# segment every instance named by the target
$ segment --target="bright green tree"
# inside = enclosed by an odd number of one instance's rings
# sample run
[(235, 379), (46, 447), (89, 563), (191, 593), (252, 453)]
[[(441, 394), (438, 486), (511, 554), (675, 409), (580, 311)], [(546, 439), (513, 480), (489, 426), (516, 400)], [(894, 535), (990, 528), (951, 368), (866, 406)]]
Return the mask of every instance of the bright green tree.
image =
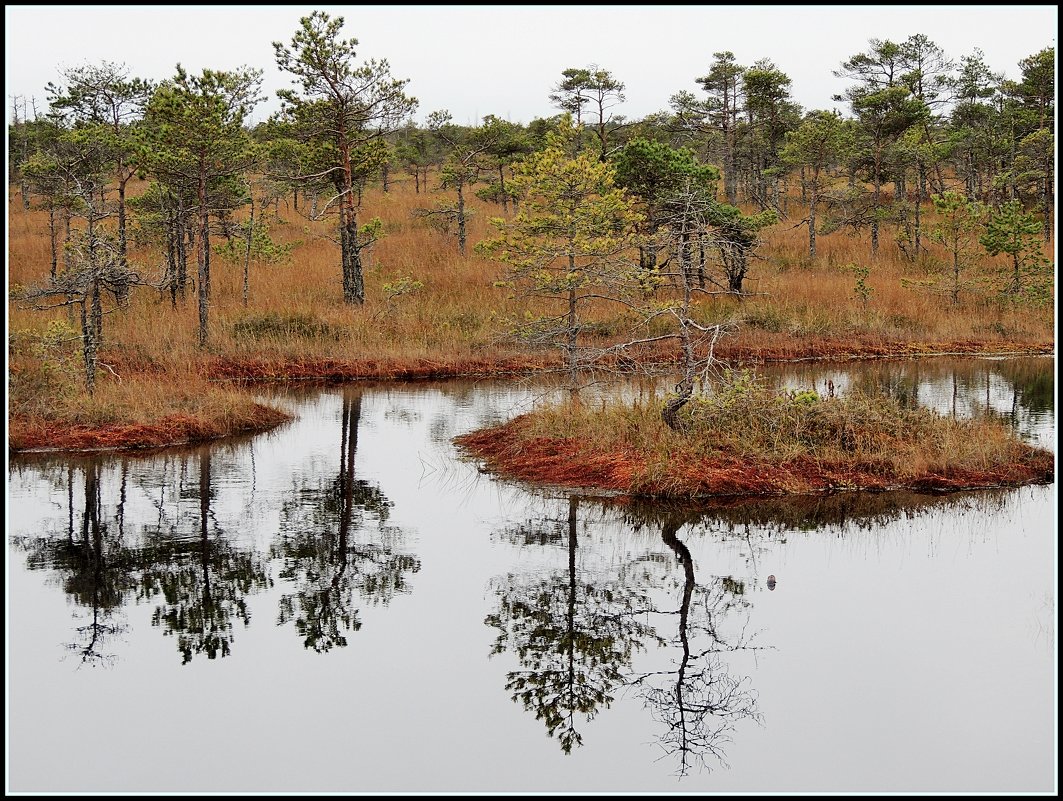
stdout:
[(575, 397), (578, 370), (582, 366), (580, 336), (584, 328), (580, 313), (593, 299), (615, 297), (620, 287), (634, 281), (635, 271), (628, 255), (637, 243), (636, 227), (641, 221), (632, 201), (615, 183), (615, 167), (584, 150), (572, 156), (572, 144), (580, 132), (567, 116), (547, 139), (547, 148), (529, 156), (515, 168), (514, 186), (524, 199), (520, 212), (512, 220), (492, 219), (500, 236), (480, 242), (478, 249), (508, 266), (507, 283), (525, 296), (539, 298), (559, 307), (558, 311), (533, 322), (521, 332), (533, 343), (560, 347), (570, 378), (570, 389)]

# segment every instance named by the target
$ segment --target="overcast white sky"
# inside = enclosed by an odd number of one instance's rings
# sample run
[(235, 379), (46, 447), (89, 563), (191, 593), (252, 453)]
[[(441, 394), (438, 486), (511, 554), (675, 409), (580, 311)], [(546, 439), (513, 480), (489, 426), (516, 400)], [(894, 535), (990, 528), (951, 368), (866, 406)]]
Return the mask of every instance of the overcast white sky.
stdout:
[(225, 69), (246, 65), (263, 69), (266, 100), (254, 116), (260, 120), (278, 107), (275, 91), (290, 84), (275, 65), (271, 41), (289, 42), (300, 17), (317, 8), (345, 18), (344, 36), (359, 39), (359, 57), (387, 58), (395, 77), (411, 79), (407, 91), (419, 99), (418, 120), (437, 108), (449, 108), (457, 123), (471, 123), (489, 113), (522, 122), (556, 113), (547, 96), (563, 69), (597, 63), (626, 84), (627, 102), (616, 111), (635, 118), (666, 108), (669, 96), (682, 89), (700, 91), (693, 79), (706, 73), (714, 52), (730, 49), (744, 66), (766, 56), (793, 79), (793, 98), (807, 109), (832, 107), (831, 97), (847, 84), (830, 73), (844, 59), (865, 49), (871, 36), (900, 41), (917, 32), (927, 35), (955, 59), (981, 47), (992, 69), (1019, 77), (1018, 60), (1056, 42), (1058, 11), (1056, 5), (795, 7), (789, 6), (350, 6), (322, 4), (282, 6), (6, 6), (6, 95), (37, 96), (42, 107), (46, 82), (58, 80), (59, 68), (107, 60), (127, 64), (132, 74), (157, 80), (172, 76), (177, 61), (195, 73), (205, 67)]

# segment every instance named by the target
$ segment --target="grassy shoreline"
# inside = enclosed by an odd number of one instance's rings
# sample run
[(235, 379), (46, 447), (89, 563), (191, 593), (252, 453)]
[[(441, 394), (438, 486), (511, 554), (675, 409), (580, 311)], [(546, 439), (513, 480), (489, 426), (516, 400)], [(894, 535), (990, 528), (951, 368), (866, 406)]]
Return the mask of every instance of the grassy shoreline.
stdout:
[[(168, 401), (149, 411), (136, 408), (121, 383), (104, 375), (98, 405), (105, 410), (92, 409), (93, 402), (83, 398), (62, 416), (13, 413), (9, 419), (8, 449), (12, 452), (40, 450), (79, 452), (106, 449), (149, 449), (207, 441), (237, 434), (264, 432), (292, 418), (285, 412), (251, 400), (241, 388), (218, 387), (218, 383), (251, 386), (273, 382), (316, 381), (328, 383), (361, 380), (411, 381), (479, 377), (521, 377), (558, 366), (556, 354), (512, 353), (489, 356), (470, 354), (435, 358), (401, 359), (397, 358), (361, 359), (262, 357), (211, 357), (198, 369), (198, 378), (168, 374), (146, 374), (155, 392), (163, 392)], [(803, 361), (841, 362), (872, 359), (903, 359), (946, 356), (1050, 355), (1054, 350), (1050, 344), (1019, 343), (995, 344), (993, 350), (979, 342), (865, 344), (858, 341), (813, 340), (790, 343), (789, 347), (758, 350), (736, 344), (720, 348), (722, 360), (737, 363), (783, 363)], [(167, 393), (167, 386), (197, 386), (195, 393)], [(120, 367), (132, 367), (136, 376), (136, 365), (122, 364), (120, 355), (112, 361)], [(660, 364), (668, 364), (667, 354), (660, 354)], [(217, 394), (221, 403), (208, 402)]]

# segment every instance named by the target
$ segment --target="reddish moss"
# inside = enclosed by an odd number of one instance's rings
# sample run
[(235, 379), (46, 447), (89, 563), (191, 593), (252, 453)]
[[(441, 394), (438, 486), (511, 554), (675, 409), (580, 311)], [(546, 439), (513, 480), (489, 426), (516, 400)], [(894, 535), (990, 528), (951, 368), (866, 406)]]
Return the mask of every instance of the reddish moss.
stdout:
[(99, 426), (68, 425), (55, 421), (12, 421), (9, 433), (9, 446), (11, 451), (45, 448), (70, 451), (110, 449), (143, 449), (210, 440), (225, 436), (267, 430), (291, 419), (287, 413), (255, 402), (251, 418), (235, 420), (212, 420), (198, 419), (188, 415), (169, 415), (149, 424), (107, 424)]

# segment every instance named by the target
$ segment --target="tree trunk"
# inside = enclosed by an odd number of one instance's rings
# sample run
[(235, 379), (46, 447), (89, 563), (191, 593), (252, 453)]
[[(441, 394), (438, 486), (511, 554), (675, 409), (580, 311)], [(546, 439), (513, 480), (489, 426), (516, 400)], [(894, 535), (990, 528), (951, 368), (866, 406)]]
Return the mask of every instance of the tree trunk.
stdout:
[(175, 218), (171, 217), (169, 221), (167, 243), (167, 282), (171, 298), (171, 307), (176, 310), (177, 302), (178, 281), (177, 260), (177, 227)]
[(81, 310), (82, 345), (86, 384), (86, 390), (90, 396), (94, 394), (97, 365), (97, 347), (94, 328), (87, 309), (87, 299), (83, 299), (80, 304)]
[(959, 245), (958, 240), (954, 238), (953, 243), (953, 278), (954, 278), (951, 296), (952, 306), (958, 305), (959, 299), (959, 288), (960, 260)]
[(881, 180), (879, 155), (876, 150), (874, 168), (874, 189), (872, 209), (871, 232), (871, 240), (872, 258), (874, 259), (877, 254), (879, 243), (879, 220), (878, 216), (881, 199)]
[(68, 248), (66, 247), (70, 240), (71, 236), (71, 211), (69, 207), (65, 207), (63, 210), (64, 233), (63, 246), (64, 269), (68, 271), (71, 267), (71, 255)]
[(249, 268), (253, 237), (254, 216), (255, 206), (253, 192), (250, 196), (250, 217), (249, 217), (244, 269), (243, 274), (243, 306), (247, 308), (249, 297)]
[(689, 314), (692, 291), (692, 286), (687, 265), (690, 259), (688, 251), (689, 233), (684, 229), (680, 247), (681, 273), (683, 277), (683, 302), (682, 313), (679, 317), (679, 330), (683, 363), (683, 374), (675, 389), (675, 395), (666, 402), (661, 412), (662, 421), (671, 429), (678, 432), (682, 427), (678, 417), (679, 410), (689, 402), (693, 392), (696, 363), (691, 335)]
[(1052, 232), (1050, 195), (1051, 197), (1051, 168), (1046, 170), (1045, 177), (1041, 189), (1041, 201), (1043, 212), (1043, 238), (1046, 243), (1050, 241)]
[(197, 255), (198, 281), (198, 340), (200, 348), (205, 348), (208, 340), (208, 322), (210, 289), (209, 262), (209, 209), (207, 203), (206, 172), (201, 168), (198, 183), (199, 222), (200, 228)]
[(458, 230), (459, 248), (463, 256), (466, 254), (466, 222), (465, 203), (463, 191), (463, 183), (459, 181), (457, 185), (457, 214)]
[(177, 277), (177, 286), (182, 303), (186, 298), (186, 289), (188, 281), (186, 234), (186, 219), (183, 207), (179, 204), (177, 214), (175, 231), (176, 235)]
[(570, 384), (569, 388), (571, 396), (575, 400), (578, 392), (577, 377), (578, 370), (577, 349), (578, 330), (576, 321), (577, 303), (577, 291), (574, 286), (569, 288), (568, 303), (566, 355), (569, 370)]
[(811, 199), (809, 207), (809, 220), (808, 224), (809, 232), (809, 259), (814, 260), (816, 256), (816, 225), (817, 221), (818, 189), (818, 183), (812, 187)]
[(96, 222), (94, 209), (89, 208), (87, 219), (87, 234), (89, 251), (88, 255), (90, 268), (93, 276), (90, 293), (91, 306), (90, 311), (90, 321), (93, 329), (95, 347), (97, 351), (102, 345), (103, 340), (102, 333), (102, 302), (100, 294), (99, 277), (100, 273), (97, 261), (97, 242), (95, 226)]
[(123, 269), (127, 266), (127, 229), (126, 206), (126, 185), (131, 176), (121, 177), (125, 174), (123, 164), (119, 160), (118, 171), (119, 176), (118, 185), (118, 239), (120, 264)]
[(49, 202), (48, 213), (49, 236), (50, 246), (50, 275), (53, 282), (56, 280), (58, 263), (58, 235), (55, 216), (55, 207)]
[(343, 269), (343, 299), (345, 303), (361, 305), (364, 301), (364, 286), (360, 250), (358, 240), (357, 220), (353, 213), (341, 215), (341, 245)]
[(733, 126), (727, 124), (724, 131), (725, 151), (725, 166), (724, 185), (727, 202), (731, 206), (737, 205), (737, 198), (736, 175), (737, 167)]
[(924, 166), (920, 163), (919, 169), (920, 171), (916, 191), (914, 214), (914, 253), (917, 259), (922, 249), (921, 244), (921, 203), (923, 198), (926, 176)]
[(504, 169), (501, 163), (498, 165), (499, 177), (499, 182), (502, 207), (504, 213), (508, 213), (508, 201), (504, 181)]
[(93, 330), (95, 347), (97, 351), (101, 348), (103, 343), (102, 326), (103, 313), (102, 312), (102, 302), (99, 282), (98, 278), (94, 278), (92, 283), (91, 300), (91, 326)]
[(355, 185), (351, 167), (349, 145), (342, 134), (337, 143), (341, 159), (342, 169), (336, 177), (336, 188), (341, 197), (340, 215), (341, 237), (341, 258), (343, 274), (343, 299), (345, 303), (361, 305), (364, 301), (364, 289), (357, 224), (357, 207), (354, 196)]
[[(577, 315), (577, 306), (578, 298), (575, 286), (570, 286), (568, 294), (568, 307), (567, 322), (566, 359), (569, 372), (570, 384), (569, 388), (571, 400), (575, 403), (578, 399), (577, 368), (577, 342), (578, 338)], [(570, 241), (569, 246), (570, 251), (568, 257), (569, 270), (570, 276), (576, 272), (574, 252), (574, 242)]]
[(706, 277), (705, 268), (706, 263), (705, 242), (705, 235), (704, 231), (698, 231), (699, 258), (698, 267), (698, 282), (699, 288), (704, 289)]

